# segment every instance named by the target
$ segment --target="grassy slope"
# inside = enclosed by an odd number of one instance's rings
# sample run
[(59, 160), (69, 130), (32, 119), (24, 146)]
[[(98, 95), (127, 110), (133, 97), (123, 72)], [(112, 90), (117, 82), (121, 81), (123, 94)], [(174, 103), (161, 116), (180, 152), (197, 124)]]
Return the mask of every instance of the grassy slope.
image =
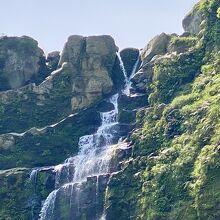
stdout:
[(154, 67), (154, 73), (156, 80), (151, 86), (151, 92), (149, 96), (150, 107), (145, 111), (145, 115), (137, 115), (137, 121), (143, 125), (132, 136), (134, 144), (133, 160), (125, 164), (124, 171), (114, 175), (109, 185), (108, 194), (107, 219), (112, 219), (120, 214), (121, 219), (188, 219), (220, 219), (220, 103), (220, 56), (219, 52), (220, 44), (220, 20), (217, 16), (217, 11), (220, 6), (219, 0), (200, 1), (200, 9), (206, 18), (203, 32), (205, 36), (198, 36), (198, 42), (191, 52), (175, 58), (168, 58)]

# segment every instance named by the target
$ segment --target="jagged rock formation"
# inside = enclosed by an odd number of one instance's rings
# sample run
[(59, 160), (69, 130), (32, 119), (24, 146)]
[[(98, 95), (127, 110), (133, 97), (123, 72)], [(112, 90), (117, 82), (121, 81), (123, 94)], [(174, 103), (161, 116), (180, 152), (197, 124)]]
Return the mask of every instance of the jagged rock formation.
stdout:
[[(23, 132), (33, 127), (43, 127), (61, 120), (70, 114), (88, 106), (98, 101), (105, 95), (111, 92), (112, 86), (111, 73), (115, 60), (117, 47), (116, 47), (112, 38), (108, 36), (98, 36), (85, 38), (78, 36), (72, 36), (67, 43), (61, 56), (60, 62), (59, 64), (60, 68), (53, 72), (39, 85), (31, 84), (16, 90), (11, 90), (0, 93), (1, 106), (0, 117), (1, 128), (0, 133), (13, 132)], [(71, 51), (71, 46), (75, 45), (75, 50)]]
[(115, 61), (117, 48), (115, 45), (114, 40), (109, 36), (94, 36), (85, 38), (81, 36), (71, 36), (68, 40), (61, 55), (61, 58), (59, 63), (60, 67), (66, 61), (70, 66), (71, 70), (74, 80), (72, 85), (72, 89), (73, 97), (71, 100), (72, 110), (77, 110), (87, 106), (94, 102), (95, 100), (100, 99), (104, 93), (104, 95), (110, 93), (113, 85), (110, 77), (113, 66)]
[(183, 19), (182, 24), (185, 31), (190, 33), (191, 34), (197, 34), (202, 30), (202, 26), (201, 24), (203, 20), (203, 15), (199, 9), (197, 8), (195, 8), (200, 6), (196, 5), (194, 9), (191, 11), (190, 11), (188, 15)]

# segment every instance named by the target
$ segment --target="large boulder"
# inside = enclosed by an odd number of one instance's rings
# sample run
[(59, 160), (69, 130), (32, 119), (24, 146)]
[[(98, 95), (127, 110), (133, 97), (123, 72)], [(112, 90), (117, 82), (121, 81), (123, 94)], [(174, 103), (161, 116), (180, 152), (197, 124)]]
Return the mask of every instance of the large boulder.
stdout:
[(112, 71), (111, 78), (113, 82), (114, 88), (116, 90), (120, 90), (124, 87), (125, 83), (125, 77), (120, 65), (120, 61), (118, 57), (118, 55), (115, 60), (115, 63)]
[(21, 37), (4, 37), (0, 38), (0, 91), (5, 90), (18, 88), (28, 83), (32, 80), (37, 78), (42, 67), (45, 66), (45, 60), (44, 53), (38, 46), (38, 42), (31, 38), (26, 36)]
[(38, 167), (42, 166), (55, 165), (63, 162), (68, 157), (77, 153), (79, 149), (78, 148), (78, 141), (81, 136), (89, 134), (94, 133), (100, 124), (101, 119), (95, 107), (89, 108), (76, 114), (72, 114), (68, 117), (57, 123), (42, 128), (38, 128), (34, 127), (22, 133), (16, 133), (14, 132), (0, 135), (0, 170), (13, 168), (18, 166), (23, 167)]
[[(94, 104), (111, 91), (113, 83), (110, 77), (115, 61), (117, 47), (116, 47), (113, 39), (109, 36), (95, 36), (91, 37), (71, 36), (65, 46), (60, 59), (59, 68), (51, 73), (40, 85), (30, 84), (18, 89), (0, 92), (0, 133), (15, 132), (22, 132), (33, 127), (43, 127), (58, 122), (73, 112), (77, 112), (81, 109), (86, 108), (93, 104)], [(48, 59), (52, 56), (48, 54)], [(58, 54), (56, 53), (57, 58)]]
[(75, 110), (83, 108), (89, 105), (95, 101), (101, 98), (103, 94), (107, 94), (111, 92), (113, 84), (111, 78), (110, 79), (112, 69), (115, 61), (117, 48), (114, 41), (112, 37), (104, 35), (102, 36), (96, 36), (86, 37), (75, 35), (69, 37), (67, 42), (61, 55), (60, 63), (59, 64), (60, 66), (65, 62), (69, 63), (74, 80), (73, 81), (72, 90), (73, 96), (71, 101), (72, 105), (72, 110)]
[(193, 9), (193, 10), (189, 12), (183, 20), (182, 23), (183, 27), (186, 33), (187, 32), (188, 32), (192, 34), (198, 34), (201, 30), (201, 24), (203, 20), (203, 18), (201, 10), (199, 10), (199, 5), (196, 5)]
[(164, 33), (163, 33), (159, 35), (158, 35), (151, 40), (147, 45), (141, 52), (141, 56), (143, 64), (145, 64), (149, 62), (155, 55), (162, 55), (166, 53), (167, 51), (167, 47), (170, 40), (170, 36)]

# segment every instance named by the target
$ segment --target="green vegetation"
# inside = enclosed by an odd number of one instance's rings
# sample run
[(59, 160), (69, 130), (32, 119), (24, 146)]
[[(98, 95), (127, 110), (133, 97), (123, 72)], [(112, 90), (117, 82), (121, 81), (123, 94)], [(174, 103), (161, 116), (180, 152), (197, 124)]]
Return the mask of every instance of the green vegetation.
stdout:
[(62, 74), (54, 76), (53, 84), (50, 92), (43, 95), (42, 97), (27, 86), (27, 88), (23, 88), (23, 91), (21, 90), (22, 95), (11, 91), (11, 94), (6, 102), (2, 102), (1, 105), (5, 111), (0, 111), (0, 133), (17, 132), (23, 132), (33, 127), (43, 127), (54, 123), (68, 116), (71, 112), (71, 99), (72, 95), (71, 93), (72, 79), (69, 70), (63, 70)]
[(164, 58), (156, 63), (154, 67), (154, 79), (150, 87), (149, 99), (150, 107), (138, 113), (136, 119), (140, 127), (133, 133), (132, 138), (134, 143), (133, 158), (128, 162), (124, 164), (124, 170), (113, 176), (109, 184), (108, 195), (108, 209), (110, 219), (115, 219), (120, 210), (121, 219), (166, 220), (182, 219), (193, 220), (216, 220), (220, 218), (220, 137), (220, 80), (219, 29), (220, 21), (216, 15), (220, 2), (216, 0), (200, 1), (200, 6), (193, 10), (201, 10), (206, 18), (203, 32), (204, 36), (200, 36), (198, 43), (194, 44), (196, 40), (195, 36), (183, 37), (175, 37), (171, 39), (171, 43), (179, 47), (183, 44), (189, 48), (181, 55)]

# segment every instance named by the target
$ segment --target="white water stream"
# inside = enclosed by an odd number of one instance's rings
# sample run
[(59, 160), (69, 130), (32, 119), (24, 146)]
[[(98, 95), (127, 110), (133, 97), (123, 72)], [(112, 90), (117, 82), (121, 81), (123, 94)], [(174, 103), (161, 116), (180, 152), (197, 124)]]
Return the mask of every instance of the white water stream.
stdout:
[[(96, 133), (89, 135), (82, 136), (79, 140), (78, 147), (79, 145), (79, 152), (76, 156), (69, 158), (62, 164), (55, 166), (56, 176), (56, 189), (52, 192), (49, 195), (45, 201), (41, 210), (40, 216), (40, 220), (52, 220), (54, 219), (53, 215), (56, 197), (59, 190), (66, 190), (69, 186), (73, 187), (75, 184), (79, 184), (86, 181), (88, 176), (96, 176), (109, 173), (109, 167), (112, 156), (114, 151), (117, 147), (118, 138), (114, 139), (117, 135), (118, 115), (118, 99), (119, 95), (118, 93), (111, 96), (108, 101), (113, 104), (113, 110), (105, 112), (100, 113), (101, 120), (101, 124)], [(131, 74), (128, 78), (120, 55), (121, 54), (117, 54), (120, 62), (120, 66), (125, 78), (125, 85), (122, 91), (125, 95), (130, 96), (131, 84), (131, 79), (134, 75), (138, 65), (139, 59), (136, 61)]]
[(127, 96), (131, 96), (132, 83), (131, 80), (134, 76), (136, 72), (138, 65), (140, 61), (140, 60), (139, 56), (135, 63), (133, 67), (132, 71), (129, 77), (128, 76), (128, 75), (125, 69), (122, 59), (119, 52), (118, 54), (117, 52), (117, 54), (119, 61), (120, 67), (123, 73), (124, 77), (125, 85), (123, 89), (122, 90), (123, 94), (125, 94)]

